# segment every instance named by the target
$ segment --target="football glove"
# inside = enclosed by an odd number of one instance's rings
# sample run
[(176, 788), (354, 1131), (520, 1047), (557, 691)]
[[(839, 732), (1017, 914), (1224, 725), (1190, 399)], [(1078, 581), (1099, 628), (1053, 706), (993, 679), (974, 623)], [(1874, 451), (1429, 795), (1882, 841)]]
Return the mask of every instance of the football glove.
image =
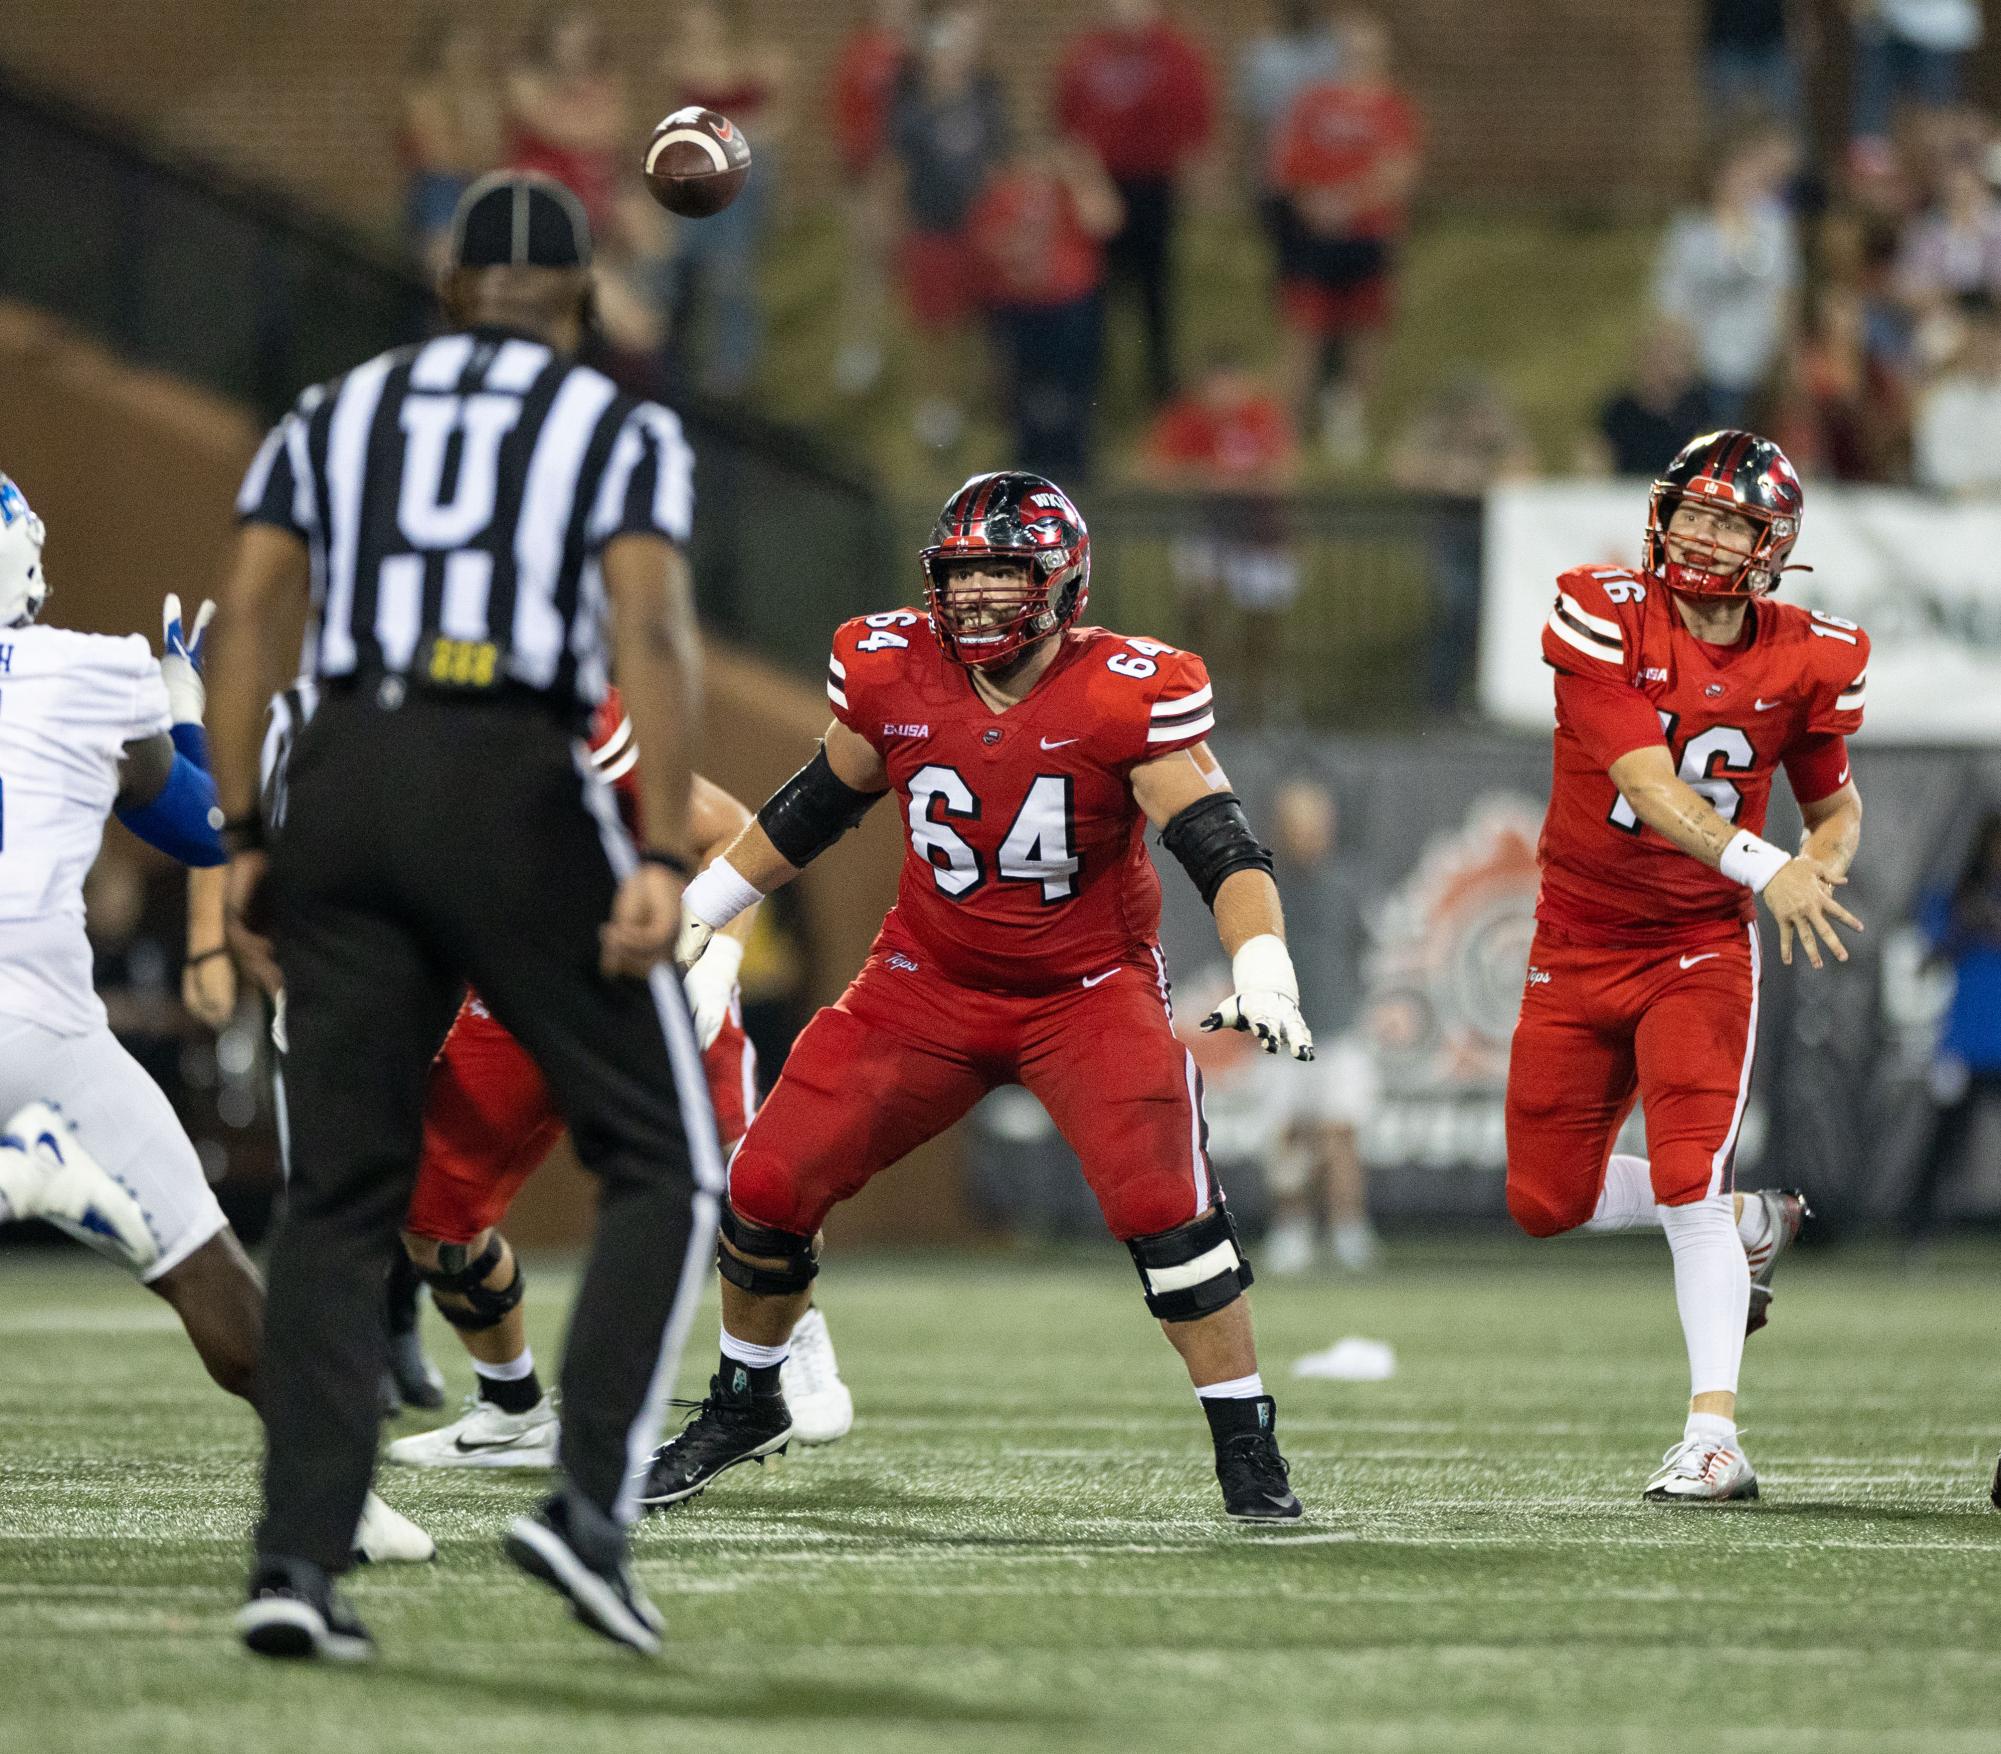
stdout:
[(715, 928), (686, 912), (684, 904), (683, 918), (673, 952), (674, 965), (685, 973), (690, 972), (706, 951), (714, 937)]
[(204, 600), (196, 613), (191, 629), (184, 628), (182, 606), (177, 593), (169, 593), (163, 603), (163, 654), (159, 661), (161, 674), (167, 690), (174, 725), (202, 724), (205, 708), (205, 684), (202, 676), (206, 630), (216, 611), (213, 601)]
[(1302, 1062), (1314, 1059), (1313, 1038), (1299, 1007), (1296, 975), (1284, 943), (1274, 934), (1261, 934), (1247, 941), (1234, 956), (1232, 972), (1236, 990), (1201, 1022), (1203, 1031), (1230, 1029), (1254, 1033), (1266, 1053), (1285, 1052)]
[(710, 937), (707, 945), (682, 978), (694, 1022), (698, 1044), (704, 1052), (714, 1043), (729, 1013), (744, 953), (743, 943), (734, 938), (719, 935)]

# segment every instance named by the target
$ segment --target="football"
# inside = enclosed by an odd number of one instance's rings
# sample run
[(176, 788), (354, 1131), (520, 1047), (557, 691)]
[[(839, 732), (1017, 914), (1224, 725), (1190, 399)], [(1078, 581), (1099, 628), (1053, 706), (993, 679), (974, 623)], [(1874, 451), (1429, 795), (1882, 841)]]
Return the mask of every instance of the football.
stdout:
[(725, 116), (697, 105), (671, 113), (654, 130), (642, 164), (649, 191), (662, 206), (681, 217), (702, 218), (721, 212), (739, 195), (751, 171), (751, 153), (744, 135)]

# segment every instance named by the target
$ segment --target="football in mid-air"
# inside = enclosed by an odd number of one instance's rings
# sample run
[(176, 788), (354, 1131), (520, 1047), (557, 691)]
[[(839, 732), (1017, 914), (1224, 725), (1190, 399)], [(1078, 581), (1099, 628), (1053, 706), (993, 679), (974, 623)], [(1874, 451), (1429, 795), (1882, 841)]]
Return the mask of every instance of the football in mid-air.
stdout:
[(751, 153), (744, 135), (725, 116), (701, 106), (689, 106), (667, 116), (654, 130), (642, 164), (650, 192), (663, 207), (682, 217), (701, 218), (720, 212), (739, 195), (751, 171)]

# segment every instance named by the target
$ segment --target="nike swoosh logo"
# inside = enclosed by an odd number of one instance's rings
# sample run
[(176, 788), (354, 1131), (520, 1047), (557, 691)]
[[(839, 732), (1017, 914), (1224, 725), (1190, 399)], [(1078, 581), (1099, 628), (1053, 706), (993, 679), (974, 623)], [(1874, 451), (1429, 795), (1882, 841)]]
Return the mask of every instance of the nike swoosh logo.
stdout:
[(1754, 698), (1754, 710), (1761, 712), (1773, 709), (1783, 704), (1783, 699), (1771, 701), (1766, 701), (1761, 698)]
[(1043, 751), (1049, 751), (1076, 743), (1080, 739), (1075, 737), (1052, 741), (1045, 737), (1040, 740), (1040, 746)]
[(1680, 969), (1686, 970), (1705, 960), (1713, 959), (1721, 954), (1712, 952), (1693, 956), (1683, 955), (1679, 960)]
[(1093, 977), (1082, 977), (1082, 986), (1088, 989), (1096, 986), (1119, 972), (1118, 967)]
[(464, 1437), (455, 1439), (455, 1448), (462, 1453), (472, 1453), (517, 1447), (536, 1433), (522, 1433), (503, 1439), (468, 1442)]
[(1837, 786), (1842, 785), (1847, 783), (1850, 775), (1850, 768), (1845, 765), (1837, 780)]

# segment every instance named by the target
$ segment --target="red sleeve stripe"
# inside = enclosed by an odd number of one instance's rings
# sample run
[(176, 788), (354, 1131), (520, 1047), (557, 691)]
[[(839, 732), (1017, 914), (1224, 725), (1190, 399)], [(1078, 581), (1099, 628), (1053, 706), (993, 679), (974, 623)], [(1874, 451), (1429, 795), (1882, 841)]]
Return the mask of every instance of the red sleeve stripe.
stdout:
[(1623, 659), (1623, 643), (1607, 641), (1571, 624), (1560, 605), (1550, 615), (1547, 626), (1557, 637), (1578, 651), (1600, 663), (1618, 665)]
[(838, 656), (830, 655), (830, 672), (835, 679), (844, 681), (846, 677), (846, 671), (844, 665)]
[(1563, 614), (1579, 631), (1623, 647), (1623, 631), (1618, 622), (1586, 610), (1579, 601), (1566, 592), (1559, 591), (1556, 612)]
[(1215, 727), (1215, 718), (1213, 712), (1205, 711), (1191, 721), (1156, 724), (1149, 729), (1147, 741), (1151, 743), (1177, 741), (1206, 734)]
[[(632, 741), (633, 731), (629, 716), (622, 718), (612, 733), (591, 751), (592, 764), (602, 770), (612, 763)], [(636, 759), (636, 749), (633, 753)]]
[(637, 747), (629, 747), (623, 755), (612, 761), (598, 763), (598, 770), (604, 779), (614, 783), (622, 779), (634, 769), (638, 758)]
[(1157, 720), (1180, 717), (1209, 705), (1213, 698), (1213, 686), (1206, 684), (1197, 691), (1175, 699), (1157, 701), (1151, 708), (1151, 716)]
[(827, 683), (827, 693), (830, 700), (837, 706), (845, 710), (849, 707), (849, 702), (842, 685), (844, 677), (835, 675), (831, 667)]

